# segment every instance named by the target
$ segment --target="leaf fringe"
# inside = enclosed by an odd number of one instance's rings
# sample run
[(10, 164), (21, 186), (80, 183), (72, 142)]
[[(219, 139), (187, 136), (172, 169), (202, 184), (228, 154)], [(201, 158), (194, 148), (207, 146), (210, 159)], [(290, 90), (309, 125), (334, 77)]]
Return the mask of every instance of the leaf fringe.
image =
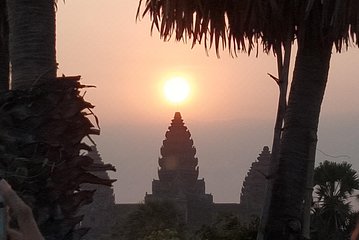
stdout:
[[(157, 28), (161, 38), (167, 42), (174, 33), (176, 41), (192, 39), (192, 47), (197, 43), (204, 42), (206, 50), (214, 47), (218, 55), (219, 50), (228, 47), (230, 52), (244, 51), (250, 54), (254, 48), (258, 49), (258, 43), (263, 44), (263, 51), (269, 54), (271, 50), (275, 51), (275, 45), (279, 44), (283, 45), (288, 40), (293, 41), (299, 38), (299, 29), (304, 26), (303, 23), (312, 10), (314, 0), (198, 0), (148, 0), (139, 2), (137, 18), (139, 19), (142, 5), (144, 6), (142, 17), (149, 15), (152, 22), (151, 32), (154, 24)], [(359, 46), (358, 36), (359, 32), (359, 0), (321, 0), (321, 26), (323, 38), (329, 39), (339, 52), (353, 44)]]

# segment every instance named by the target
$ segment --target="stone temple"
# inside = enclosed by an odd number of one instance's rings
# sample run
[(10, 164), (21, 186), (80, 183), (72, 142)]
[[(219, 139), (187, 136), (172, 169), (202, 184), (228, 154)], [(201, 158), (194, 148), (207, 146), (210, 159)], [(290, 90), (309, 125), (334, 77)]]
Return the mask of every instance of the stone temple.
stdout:
[(158, 161), (159, 166), (158, 173), (159, 179), (152, 182), (152, 194), (146, 194), (145, 198), (145, 202), (151, 201), (168, 200), (173, 201), (181, 211), (187, 225), (195, 228), (213, 222), (220, 215), (232, 214), (238, 216), (243, 223), (250, 223), (255, 217), (260, 217), (266, 193), (266, 177), (269, 167), (271, 154), (269, 150), (269, 147), (265, 146), (256, 161), (253, 162), (244, 181), (240, 196), (240, 203), (213, 203), (213, 195), (205, 193), (205, 183), (204, 179), (198, 179), (199, 172), (198, 159), (196, 156), (196, 149), (192, 138), (190, 132), (184, 123), (180, 113), (176, 112), (163, 141), (163, 145), (160, 149), (161, 156)]
[(269, 174), (269, 170), (270, 160), (271, 154), (268, 147), (265, 146), (257, 159), (258, 161), (253, 162), (244, 180), (242, 188), (240, 197), (241, 213), (241, 219), (246, 222), (250, 221), (254, 216), (259, 217), (261, 214), (262, 208), (266, 194), (266, 178)]
[(153, 180), (152, 185), (152, 194), (146, 194), (145, 198), (145, 202), (153, 201), (166, 200), (174, 202), (182, 212), (186, 223), (191, 226), (201, 225), (206, 223), (209, 224), (211, 220), (213, 209), (213, 195), (205, 193), (205, 183), (204, 179), (198, 179), (199, 172), (198, 159), (196, 156), (196, 148), (194, 147), (190, 132), (184, 124), (180, 113), (176, 111), (174, 118), (165, 135), (165, 139), (160, 150), (161, 156), (158, 161), (159, 167), (158, 174), (159, 180)]
[[(172, 201), (177, 207), (183, 217), (183, 220), (189, 229), (196, 230), (205, 224), (209, 224), (215, 221), (217, 216), (230, 214), (239, 216), (242, 223), (249, 223), (255, 217), (259, 217), (265, 196), (266, 184), (266, 178), (271, 156), (269, 149), (266, 145), (255, 162), (253, 162), (244, 181), (240, 196), (240, 203), (213, 203), (213, 195), (205, 193), (205, 183), (204, 179), (199, 179), (199, 161), (196, 155), (196, 149), (190, 132), (185, 125), (180, 113), (176, 112), (169, 127), (165, 134), (165, 138), (160, 149), (160, 156), (158, 160), (158, 179), (152, 180), (152, 193), (146, 193), (144, 198), (145, 202), (158, 201)], [(139, 204), (125, 204), (121, 203), (114, 205), (110, 215), (113, 221), (122, 224), (129, 214), (138, 209)], [(97, 215), (97, 222), (92, 224), (98, 225), (98, 222), (103, 220), (104, 224), (109, 223), (107, 216), (102, 219), (101, 215)], [(108, 198), (113, 202), (112, 192), (111, 191)], [(85, 238), (91, 240), (97, 238)], [(88, 224), (89, 227), (96, 227)], [(104, 211), (101, 207), (99, 211)]]

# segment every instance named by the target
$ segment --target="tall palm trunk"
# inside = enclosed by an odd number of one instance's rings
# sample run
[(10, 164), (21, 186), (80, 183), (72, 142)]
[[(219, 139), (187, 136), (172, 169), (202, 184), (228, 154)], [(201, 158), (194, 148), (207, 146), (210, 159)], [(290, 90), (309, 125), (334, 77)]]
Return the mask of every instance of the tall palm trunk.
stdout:
[(283, 47), (284, 55), (283, 57), (281, 46), (277, 50), (277, 64), (279, 80), (276, 80), (279, 87), (279, 95), (277, 112), (274, 130), (272, 145), (272, 150), (269, 169), (268, 173), (269, 173), (266, 186), (266, 194), (261, 215), (260, 223), (258, 229), (257, 240), (263, 240), (264, 237), (265, 227), (268, 221), (268, 215), (272, 193), (273, 185), (275, 178), (277, 175), (279, 159), (280, 146), (282, 131), (284, 117), (287, 105), (287, 95), (288, 79), (290, 62), (291, 48), (291, 42), (289, 39)]
[(310, 239), (310, 225), (311, 213), (312, 203), (313, 197), (312, 199), (313, 189), (314, 168), (315, 166), (315, 157), (317, 144), (317, 140), (316, 135), (313, 135), (312, 142), (312, 146), (310, 150), (309, 151), (309, 155), (307, 167), (308, 167), (307, 171), (307, 175), (306, 190), (304, 201), (303, 213), (302, 234), (304, 238)]
[(274, 185), (273, 190), (270, 213), (270, 225), (273, 231), (268, 239), (289, 239), (287, 238), (279, 238), (284, 229), (294, 232), (301, 231), (301, 221), (303, 209), (303, 204), (306, 185), (305, 186), (310, 154), (312, 143), (316, 141), (316, 136), (321, 103), (323, 98), (329, 66), (331, 48), (328, 47), (323, 53), (316, 56), (307, 56), (299, 50), (297, 56), (296, 63), (287, 112), (286, 115), (280, 154), (279, 174)]
[(24, 89), (30, 87), (34, 84), (42, 82), (51, 79), (55, 79), (57, 70), (55, 44), (55, 4), (54, 0), (7, 0), (10, 32), (9, 39), (9, 48), (12, 70), (12, 89)]
[(8, 39), (9, 30), (8, 27), (7, 15), (6, 4), (6, 0), (0, 0), (0, 91), (5, 91), (9, 89), (9, 58)]
[[(305, 23), (305, 28), (300, 30), (302, 38), (298, 40), (298, 49), (288, 105), (284, 121), (285, 121), (281, 143), (279, 166), (278, 174), (273, 187), (273, 191), (269, 215), (269, 220), (266, 230), (265, 239), (287, 240), (290, 239), (301, 239), (303, 206), (303, 202), (305, 197), (307, 173), (311, 158), (311, 154), (313, 150), (313, 142), (316, 142), (316, 137), (322, 100), (324, 95), (329, 68), (332, 46), (331, 41), (325, 41), (320, 35), (319, 22), (321, 18), (319, 11), (313, 11)], [(317, 9), (321, 8), (318, 4)]]

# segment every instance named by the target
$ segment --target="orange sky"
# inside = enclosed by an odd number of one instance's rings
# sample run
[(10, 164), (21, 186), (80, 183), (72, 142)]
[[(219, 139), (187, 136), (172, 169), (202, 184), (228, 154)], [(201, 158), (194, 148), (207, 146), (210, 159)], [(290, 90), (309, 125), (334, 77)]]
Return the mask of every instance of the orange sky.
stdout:
[[(108, 0), (104, 1), (92, 0), (70, 0), (65, 3), (59, 1), (57, 20), (57, 53), (59, 65), (59, 74), (72, 75), (82, 75), (83, 83), (96, 85), (98, 89), (90, 89), (86, 95), (88, 100), (96, 106), (95, 111), (100, 119), (102, 135), (96, 138), (99, 150), (104, 160), (117, 166), (118, 172), (110, 175), (119, 181), (115, 184), (116, 200), (123, 202), (140, 202), (146, 191), (151, 193), (151, 179), (157, 177), (157, 161), (162, 140), (175, 111), (180, 111), (193, 137), (199, 158), (200, 176), (205, 178), (207, 185), (207, 192), (212, 192), (216, 202), (238, 202), (243, 179), (250, 165), (256, 158), (264, 145), (271, 145), (271, 137), (276, 108), (278, 91), (273, 81), (267, 76), (268, 72), (276, 75), (275, 57), (262, 54), (257, 58), (241, 53), (238, 58), (231, 58), (227, 51), (222, 52), (219, 60), (212, 50), (207, 57), (203, 47), (198, 45), (192, 50), (190, 44), (172, 41), (164, 43), (159, 38), (157, 32), (150, 36), (150, 24), (147, 17), (136, 24), (135, 19), (137, 0)], [(347, 53), (333, 54), (327, 90), (322, 109), (318, 148), (332, 155), (348, 154), (355, 168), (359, 170), (358, 156), (359, 130), (359, 100), (357, 96), (359, 89), (358, 49), (351, 48)], [(194, 88), (187, 104), (176, 107), (167, 103), (159, 87), (167, 77), (179, 74), (189, 77)], [(333, 160), (318, 152), (316, 161)]]

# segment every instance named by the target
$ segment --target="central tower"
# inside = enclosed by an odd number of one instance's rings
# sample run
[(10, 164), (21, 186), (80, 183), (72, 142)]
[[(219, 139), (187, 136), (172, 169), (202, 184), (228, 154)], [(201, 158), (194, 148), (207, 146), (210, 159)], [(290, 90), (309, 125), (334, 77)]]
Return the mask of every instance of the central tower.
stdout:
[(176, 111), (174, 118), (165, 135), (166, 138), (163, 142), (163, 144), (160, 150), (162, 156), (159, 160), (159, 166), (158, 175), (161, 182), (172, 182), (182, 183), (183, 191), (190, 193), (194, 190), (199, 173), (198, 160), (195, 156), (196, 152), (196, 149), (193, 145), (190, 132), (184, 124), (180, 113)]
[(146, 194), (145, 198), (145, 202), (166, 200), (173, 201), (183, 212), (186, 222), (194, 224), (201, 223), (207, 219), (212, 218), (206, 214), (211, 212), (210, 210), (213, 206), (213, 198), (211, 194), (205, 194), (205, 184), (204, 179), (198, 179), (199, 172), (198, 161), (196, 154), (196, 148), (194, 147), (190, 132), (184, 124), (181, 114), (177, 111), (165, 135), (165, 139), (160, 150), (161, 156), (158, 161), (159, 165), (158, 174), (159, 180), (153, 180), (152, 185), (152, 194)]

